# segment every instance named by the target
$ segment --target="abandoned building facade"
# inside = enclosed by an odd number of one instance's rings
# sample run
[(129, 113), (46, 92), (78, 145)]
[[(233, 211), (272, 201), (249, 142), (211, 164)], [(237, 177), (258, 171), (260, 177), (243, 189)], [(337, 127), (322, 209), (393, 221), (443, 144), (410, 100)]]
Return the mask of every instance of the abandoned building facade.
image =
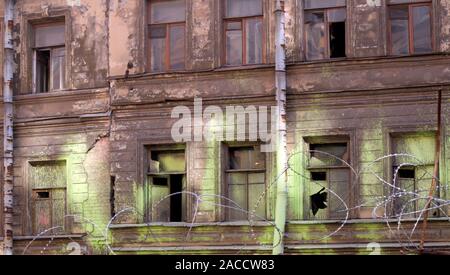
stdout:
[[(1, 23), (2, 38), (8, 29), (12, 32), (13, 60), (5, 57), (5, 39), (1, 40), (1, 61), (13, 63), (13, 248), (15, 254), (68, 254), (76, 247), (84, 254), (239, 254), (271, 254), (274, 243), (278, 180), (280, 175), (275, 152), (262, 152), (263, 141), (195, 140), (177, 142), (173, 138), (173, 127), (180, 119), (171, 115), (174, 108), (184, 106), (194, 113), (194, 99), (202, 99), (203, 109), (214, 105), (224, 110), (230, 106), (243, 106), (244, 114), (253, 107), (277, 106), (276, 56), (277, 0), (17, 0), (0, 2), (0, 14), (5, 15), (11, 2), (13, 24)], [(413, 229), (424, 208), (435, 170), (436, 148), (440, 148), (438, 182), (425, 236), (425, 247), (450, 250), (449, 195), (446, 186), (450, 166), (450, 120), (450, 0), (280, 0), (284, 24), (283, 47), (285, 58), (288, 169), (284, 171), (288, 188), (285, 229), (280, 237), (285, 254), (336, 253), (371, 253), (369, 244), (378, 243), (381, 253), (399, 253), (402, 248), (415, 246), (421, 239), (420, 227)], [(328, 195), (326, 208), (311, 198), (324, 192)], [(240, 123), (253, 130), (257, 120), (232, 121), (233, 128)], [(0, 209), (0, 227), (4, 233), (6, 212)], [(396, 186), (404, 191), (406, 196), (391, 196)], [(5, 102), (1, 113), (6, 122)], [(5, 75), (5, 66), (1, 65), (0, 74)], [(4, 206), (2, 183), (1, 202)]]

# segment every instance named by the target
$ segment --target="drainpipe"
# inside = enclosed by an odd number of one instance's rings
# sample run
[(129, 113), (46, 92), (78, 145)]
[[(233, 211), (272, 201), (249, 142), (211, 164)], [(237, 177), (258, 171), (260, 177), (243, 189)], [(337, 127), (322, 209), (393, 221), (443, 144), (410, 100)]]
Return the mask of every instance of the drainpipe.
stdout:
[(276, 99), (278, 110), (278, 122), (276, 150), (277, 168), (277, 176), (279, 176), (277, 183), (276, 209), (275, 214), (275, 224), (273, 250), (273, 255), (279, 255), (284, 253), (284, 239), (286, 223), (287, 201), (288, 193), (287, 176), (288, 160), (287, 145), (286, 106), (286, 70), (285, 59), (286, 55), (285, 48), (285, 15), (284, 10), (281, 5), (281, 0), (277, 0), (275, 12), (276, 19), (276, 23), (275, 46), (276, 44), (275, 69)]
[(4, 122), (3, 126), (4, 130), (4, 146), (3, 150), (4, 164), (4, 184), (3, 188), (4, 194), (4, 211), (3, 215), (4, 221), (4, 230), (3, 251), (4, 255), (13, 255), (13, 159), (13, 81), (15, 65), (14, 60), (13, 33), (14, 20), (13, 22), (14, 12), (15, 0), (5, 0), (4, 21), (4, 73), (3, 96)]

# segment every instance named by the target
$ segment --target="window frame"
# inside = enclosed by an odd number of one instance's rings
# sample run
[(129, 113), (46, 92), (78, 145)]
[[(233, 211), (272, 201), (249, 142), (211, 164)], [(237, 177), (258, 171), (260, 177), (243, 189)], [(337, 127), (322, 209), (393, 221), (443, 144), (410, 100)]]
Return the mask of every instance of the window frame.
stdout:
[[(146, 0), (146, 8), (145, 25), (146, 33), (145, 31), (146, 59), (147, 63), (146, 70), (147, 72), (157, 74), (167, 73), (187, 70), (187, 31), (188, 9), (188, 0), (184, 0), (185, 6), (186, 7), (185, 14), (185, 21), (177, 21), (162, 23), (151, 23), (152, 3), (157, 2), (165, 2), (171, 0)], [(170, 66), (170, 29), (175, 26), (184, 26), (184, 68), (180, 69), (171, 69)], [(164, 51), (165, 51), (163, 70), (159, 71), (152, 71), (152, 53), (151, 40), (152, 40), (150, 31), (152, 26), (165, 26), (166, 31), (165, 44)]]
[[(67, 85), (68, 80), (67, 57), (68, 57), (67, 52), (68, 52), (67, 45), (67, 25), (65, 19), (58, 18), (49, 22), (43, 23), (39, 23), (31, 24), (32, 40), (30, 45), (31, 59), (31, 78), (32, 94), (43, 94), (63, 91), (67, 89), (68, 83)], [(51, 46), (41, 47), (36, 47), (34, 43), (36, 29), (40, 27), (50, 26), (54, 26), (59, 25), (64, 26), (64, 31), (65, 36), (64, 39), (64, 44), (56, 44)], [(49, 74), (48, 78), (47, 91), (38, 91), (37, 86), (37, 53), (40, 51), (49, 51)], [(64, 66), (64, 74), (62, 77), (63, 88), (54, 89), (53, 84), (53, 52), (57, 50), (63, 50), (65, 55), (65, 62), (60, 66)]]
[[(230, 149), (247, 148), (252, 147), (260, 151), (262, 144), (258, 143), (240, 143), (238, 144), (224, 144), (224, 155), (225, 153), (223, 168), (223, 179), (225, 183), (222, 188), (223, 195), (228, 199), (222, 199), (224, 205), (229, 205), (231, 199), (229, 196), (230, 176), (232, 174), (246, 174), (247, 180), (245, 185), (246, 195), (246, 205), (248, 213), (245, 214), (247, 218), (244, 220), (236, 220), (230, 218), (230, 211), (237, 211), (232, 209), (226, 208), (222, 219), (227, 222), (233, 222), (246, 221), (250, 219), (253, 208), (253, 205), (249, 205), (250, 197), (248, 178), (250, 174), (264, 174), (264, 189), (266, 193), (263, 200), (264, 204), (264, 219), (268, 219), (269, 213), (267, 207), (267, 201), (268, 195), (267, 191), (268, 167), (268, 154), (264, 152), (261, 152), (264, 157), (264, 169), (230, 169)], [(245, 210), (244, 206), (240, 206), (244, 209)], [(258, 200), (260, 195), (258, 193)]]
[[(387, 44), (388, 54), (392, 56), (406, 56), (415, 55), (428, 54), (432, 53), (436, 51), (435, 41), (434, 18), (433, 6), (433, 2), (424, 0), (425, 1), (417, 1), (406, 3), (387, 3), (387, 25)], [(392, 44), (392, 29), (390, 13), (390, 7), (408, 7), (408, 54), (394, 54)], [(415, 53), (414, 48), (414, 22), (413, 15), (412, 11), (414, 7), (419, 7), (422, 6), (428, 6), (430, 10), (430, 31), (431, 51), (427, 53)]]
[[(416, 137), (428, 137), (435, 140), (436, 134), (436, 130), (429, 130), (427, 125), (409, 126), (404, 125), (402, 126), (390, 127), (385, 130), (384, 136), (385, 142), (384, 140), (385, 155), (392, 154), (397, 154), (395, 139), (406, 139)], [(418, 188), (419, 180), (418, 175), (429, 167), (432, 172), (434, 168), (434, 161), (424, 162), (417, 162), (417, 160), (413, 160), (415, 165), (404, 165), (401, 169), (409, 169), (413, 168), (415, 173), (414, 182), (414, 189)], [(384, 159), (383, 171), (384, 169), (384, 176), (389, 179), (393, 180), (395, 169), (400, 166), (396, 161), (395, 157)], [(388, 214), (393, 215), (397, 215), (395, 205), (401, 198), (394, 198), (389, 204)], [(384, 196), (392, 196), (392, 187), (384, 187)], [(420, 200), (414, 202), (414, 208), (417, 209), (419, 204), (423, 202)], [(398, 173), (395, 185), (397, 187), (398, 181), (405, 178), (400, 178)], [(422, 190), (428, 197), (428, 184), (426, 189)], [(438, 198), (444, 198), (442, 194), (438, 192)], [(437, 217), (442, 217), (442, 213), (438, 211)], [(442, 171), (442, 165), (441, 163), (438, 170)], [(432, 154), (434, 159), (434, 147), (431, 156)], [(415, 214), (413, 218), (414, 219), (418, 218)], [(429, 174), (431, 178), (434, 175)]]
[[(337, 6), (322, 8), (303, 9), (303, 31), (304, 35), (303, 36), (304, 60), (310, 62), (326, 60), (335, 60), (344, 59), (349, 57), (349, 46), (348, 42), (350, 34), (348, 28), (348, 13), (347, 4), (344, 6)], [(325, 56), (323, 59), (308, 59), (308, 33), (306, 27), (305, 16), (307, 12), (322, 12), (324, 16), (325, 34), (326, 43)], [(328, 11), (333, 10), (339, 10), (344, 8), (346, 13), (346, 18), (344, 22), (345, 26), (345, 57), (331, 57), (330, 33), (329, 26), (330, 28), (330, 23), (328, 19)]]
[[(221, 15), (222, 33), (221, 37), (222, 39), (220, 48), (221, 48), (221, 61), (222, 66), (227, 67), (253, 66), (258, 65), (262, 65), (267, 63), (267, 56), (266, 58), (267, 50), (266, 41), (267, 37), (266, 30), (267, 29), (265, 21), (265, 0), (261, 0), (262, 4), (262, 15), (257, 15), (238, 17), (230, 17), (226, 16), (227, 12), (226, 1), (228, 0), (220, 0), (221, 8)], [(247, 34), (245, 26), (245, 22), (252, 19), (260, 19), (262, 24), (262, 34), (261, 41), (262, 53), (261, 63), (247, 63), (246, 57), (247, 53), (247, 44), (246, 42)], [(241, 45), (242, 49), (242, 63), (234, 65), (232, 64), (228, 64), (227, 57), (227, 49), (226, 45), (227, 37), (227, 25), (232, 22), (241, 22), (242, 41)]]
[[(184, 144), (166, 145), (162, 144), (145, 145), (144, 177), (145, 181), (144, 194), (144, 222), (149, 223), (158, 223), (162, 221), (154, 221), (155, 213), (152, 212), (154, 203), (155, 203), (152, 194), (152, 189), (154, 185), (153, 178), (168, 178), (168, 184), (169, 194), (170, 196), (171, 182), (171, 176), (183, 176), (185, 186), (184, 187), (186, 192), (188, 188), (188, 153)], [(172, 172), (157, 172), (151, 171), (150, 163), (151, 161), (153, 152), (163, 152), (165, 153), (172, 152), (176, 153), (183, 152), (185, 159), (185, 168), (184, 172), (180, 171)], [(186, 194), (182, 194), (182, 202), (185, 202), (182, 206), (182, 222), (186, 222), (190, 218), (188, 212), (190, 203), (189, 198)], [(176, 223), (178, 222), (164, 222), (162, 223)], [(169, 215), (169, 221), (170, 219), (170, 213)]]
[[(346, 144), (346, 149), (347, 159), (343, 159), (349, 164), (352, 165), (353, 159), (351, 144), (353, 139), (349, 136), (314, 136), (314, 137), (305, 137), (306, 153), (306, 167), (305, 171), (309, 174), (304, 184), (310, 184), (314, 182), (327, 182), (329, 189), (330, 177), (330, 171), (335, 169), (335, 171), (344, 169), (348, 170), (348, 183), (346, 189), (347, 198), (341, 198), (346, 202), (349, 209), (349, 219), (357, 218), (357, 213), (352, 209), (353, 205), (360, 195), (359, 192), (352, 192), (354, 181), (351, 168), (343, 163), (340, 165), (331, 165), (315, 166), (311, 165), (312, 154), (311, 149), (312, 144), (313, 145)], [(327, 218), (320, 218), (316, 217), (311, 214), (311, 206), (309, 200), (309, 196), (314, 194), (307, 194), (305, 191), (309, 190), (309, 187), (302, 192), (305, 196), (301, 199), (309, 201), (306, 205), (309, 207), (303, 209), (305, 220), (313, 221), (316, 220), (322, 221), (331, 220), (341, 220), (338, 218), (330, 218), (329, 212), (330, 208), (327, 208)], [(315, 172), (326, 172), (326, 179), (323, 181), (315, 180), (317, 181), (312, 180), (311, 174)], [(333, 194), (325, 190), (328, 194), (328, 202)]]
[[(70, 175), (70, 166), (71, 164), (69, 160), (65, 158), (45, 159), (31, 158), (26, 163), (28, 164), (23, 167), (23, 172), (24, 176), (27, 180), (28, 192), (25, 212), (29, 214), (25, 225), (27, 234), (36, 234), (41, 232), (35, 233), (35, 203), (36, 199), (35, 195), (39, 192), (49, 192), (49, 198), (44, 198), (39, 200), (46, 200), (53, 201), (53, 193), (57, 191), (63, 191), (64, 195), (64, 209), (65, 213), (62, 225), (51, 225), (54, 226), (62, 226), (63, 228), (54, 234), (57, 235), (72, 234), (76, 222), (70, 218), (73, 201), (69, 195), (72, 189), (72, 183)], [(33, 180), (33, 169), (40, 165), (47, 166), (64, 166), (65, 178), (63, 185), (49, 186), (48, 185), (40, 186)], [(52, 214), (50, 223), (53, 224), (53, 213)], [(49, 211), (53, 212), (53, 206)]]

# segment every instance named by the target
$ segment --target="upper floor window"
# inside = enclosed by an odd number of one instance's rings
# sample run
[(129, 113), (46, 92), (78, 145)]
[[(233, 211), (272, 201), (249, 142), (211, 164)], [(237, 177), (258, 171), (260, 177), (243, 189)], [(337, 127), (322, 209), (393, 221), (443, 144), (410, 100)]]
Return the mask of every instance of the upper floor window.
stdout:
[(33, 89), (34, 93), (43, 93), (52, 91), (63, 90), (65, 87), (66, 72), (65, 67), (66, 63), (65, 58), (65, 25), (63, 21), (62, 23), (35, 25), (33, 29)]
[(305, 18), (304, 22), (305, 28), (306, 60), (316, 60), (332, 58), (345, 57), (346, 55), (346, 0), (328, 0), (324, 1), (310, 0), (304, 0)]
[(224, 0), (224, 25), (225, 55), (224, 57), (226, 65), (260, 64), (264, 62), (264, 50), (263, 4), (263, 0)]
[(148, 58), (148, 62), (151, 72), (161, 72), (173, 70), (185, 70), (185, 33), (186, 5), (185, 0), (151, 0), (148, 5)]
[(406, 0), (391, 0), (389, 8), (389, 29), (390, 53), (394, 55), (403, 55), (412, 54), (427, 53), (432, 51), (432, 35), (431, 12), (431, 3), (405, 3), (408, 2), (416, 2), (418, 1)]

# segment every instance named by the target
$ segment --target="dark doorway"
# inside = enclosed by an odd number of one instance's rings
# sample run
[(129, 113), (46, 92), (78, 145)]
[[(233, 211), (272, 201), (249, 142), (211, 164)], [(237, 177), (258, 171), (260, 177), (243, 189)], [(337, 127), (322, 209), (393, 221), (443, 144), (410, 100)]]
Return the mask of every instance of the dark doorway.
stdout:
[(182, 211), (183, 206), (182, 203), (182, 199), (183, 195), (179, 192), (182, 192), (183, 188), (183, 175), (172, 175), (170, 179), (170, 194), (176, 194), (171, 196), (170, 201), (170, 221), (173, 222), (182, 222), (183, 218)]

